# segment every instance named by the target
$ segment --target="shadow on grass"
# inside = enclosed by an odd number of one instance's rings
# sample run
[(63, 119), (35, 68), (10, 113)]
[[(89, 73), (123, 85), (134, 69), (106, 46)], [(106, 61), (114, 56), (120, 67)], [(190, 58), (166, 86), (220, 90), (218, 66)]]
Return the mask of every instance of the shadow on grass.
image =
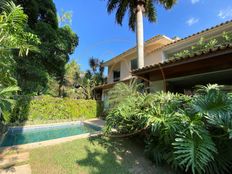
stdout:
[(139, 145), (133, 140), (127, 139), (111, 139), (103, 137), (88, 138), (92, 145), (99, 146), (103, 147), (107, 152), (103, 152), (97, 149), (93, 150), (86, 146), (85, 149), (87, 153), (87, 157), (81, 160), (77, 160), (76, 163), (81, 166), (85, 166), (87, 167), (91, 165), (93, 170), (88, 172), (91, 174), (112, 174), (116, 173), (118, 174), (122, 173), (122, 174), (126, 173), (139, 174), (174, 174), (166, 168), (157, 167), (144, 157), (143, 148)]

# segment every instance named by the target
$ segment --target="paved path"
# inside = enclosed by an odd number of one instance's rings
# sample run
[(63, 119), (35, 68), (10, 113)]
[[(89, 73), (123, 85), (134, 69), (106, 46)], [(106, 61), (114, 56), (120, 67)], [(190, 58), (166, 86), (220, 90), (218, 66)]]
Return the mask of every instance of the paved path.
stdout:
[(15, 166), (13, 166), (6, 169), (0, 169), (0, 174), (31, 174), (31, 168), (29, 164), (25, 164), (27, 165)]
[(29, 153), (27, 152), (23, 152), (25, 153), (21, 153), (10, 155), (5, 156), (1, 159), (0, 160), (0, 168), (4, 168), (17, 164), (25, 162), (29, 160)]
[(31, 174), (31, 168), (29, 164), (27, 164), (27, 163), (29, 159), (29, 154), (28, 152), (24, 152), (22, 153), (18, 153), (10, 155), (2, 156), (0, 158), (0, 174)]
[(84, 121), (84, 122), (95, 125), (101, 127), (103, 127), (105, 125), (105, 121), (101, 119), (95, 118), (97, 119), (92, 119)]

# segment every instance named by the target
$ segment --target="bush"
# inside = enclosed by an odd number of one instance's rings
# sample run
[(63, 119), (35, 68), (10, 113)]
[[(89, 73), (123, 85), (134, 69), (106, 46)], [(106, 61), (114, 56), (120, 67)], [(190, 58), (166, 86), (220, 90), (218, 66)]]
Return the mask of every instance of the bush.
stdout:
[(31, 121), (42, 120), (63, 120), (68, 119), (66, 120), (88, 119), (97, 117), (101, 115), (102, 108), (101, 107), (101, 103), (98, 102), (94, 100), (78, 100), (67, 98), (57, 98), (49, 96), (41, 96), (33, 98), (26, 96), (22, 96), (17, 99), (17, 102), (15, 107), (11, 116), (10, 122), (22, 122), (27, 120)]
[(200, 87), (196, 94), (191, 97), (179, 94), (167, 93), (144, 94), (128, 96), (112, 108), (106, 118), (106, 133), (111, 133), (112, 127), (124, 136), (145, 128), (146, 130), (144, 138), (146, 144), (145, 149), (146, 154), (157, 164), (168, 164), (179, 171), (195, 174), (207, 173), (210, 174), (231, 174), (232, 166), (232, 98), (231, 94), (223, 92), (218, 85), (209, 85)]

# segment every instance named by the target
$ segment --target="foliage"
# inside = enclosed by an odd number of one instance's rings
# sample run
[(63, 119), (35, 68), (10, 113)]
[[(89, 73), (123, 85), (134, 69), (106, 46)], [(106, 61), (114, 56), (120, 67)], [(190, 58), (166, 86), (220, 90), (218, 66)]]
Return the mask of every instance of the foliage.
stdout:
[(58, 87), (59, 91), (59, 96), (66, 97), (74, 98), (78, 99), (79, 98), (76, 91), (77, 90), (76, 85), (77, 85), (80, 74), (80, 68), (78, 64), (74, 60), (66, 64), (65, 69), (64, 77), (63, 78), (62, 83), (58, 84), (62, 86), (60, 86)]
[(62, 10), (61, 13), (62, 14), (57, 14), (58, 20), (59, 25), (62, 26), (67, 25), (71, 25), (72, 23), (72, 14), (73, 16), (72, 11), (66, 11)]
[(27, 16), (24, 12), (21, 6), (16, 6), (13, 2), (9, 1), (2, 1), (0, 4), (1, 5), (1, 9), (0, 26), (1, 31), (0, 34), (0, 42), (1, 46), (0, 53), (1, 55), (5, 53), (16, 49), (19, 50), (19, 55), (21, 56), (24, 54), (28, 54), (29, 50), (36, 50), (38, 49), (31, 44), (39, 44), (40, 42), (37, 37), (37, 36), (31, 33), (26, 31), (26, 28)]
[(184, 57), (191, 56), (198, 53), (202, 51), (206, 52), (216, 47), (226, 45), (231, 43), (232, 41), (232, 33), (230, 32), (223, 32), (220, 37), (217, 38), (213, 38), (206, 41), (203, 37), (197, 42), (197, 44), (192, 46), (191, 48), (180, 51), (170, 56), (170, 58), (180, 58)]
[(44, 94), (48, 88), (49, 79), (55, 79), (59, 84), (59, 90), (60, 97), (62, 94), (62, 87), (64, 82), (65, 66), (69, 59), (69, 55), (73, 53), (75, 49), (78, 44), (78, 39), (77, 35), (73, 32), (69, 26), (63, 24), (61, 28), (58, 27), (58, 22), (56, 8), (54, 2), (51, 0), (31, 0), (29, 4), (28, 1), (15, 0), (16, 4), (21, 5), (25, 10), (25, 12), (28, 16), (28, 30), (35, 34), (37, 34), (41, 42), (39, 46), (40, 52), (29, 53), (27, 57), (18, 58), (18, 56), (14, 57), (16, 64), (17, 81), (22, 90), (21, 94), (26, 94), (39, 95)]
[[(142, 2), (144, 2), (144, 14), (148, 19), (151, 22), (155, 22), (157, 16), (155, 6), (156, 1), (150, 0), (126, 0), (122, 1), (118, 0), (108, 0), (107, 7), (107, 12), (111, 14), (115, 9), (116, 13), (116, 22), (120, 25), (122, 25), (123, 19), (127, 11), (129, 14), (129, 28), (135, 31), (136, 15), (136, 10), (138, 5), (141, 5)], [(158, 0), (157, 2), (163, 6), (164, 8), (169, 9), (176, 3), (176, 0)]]
[(101, 61), (97, 58), (91, 57), (89, 60), (89, 66), (91, 70), (87, 70), (83, 75), (82, 77), (81, 75), (77, 81), (76, 88), (77, 86), (78, 90), (77, 92), (82, 93), (83, 93), (83, 98), (88, 99), (93, 99), (94, 97), (94, 89), (96, 86), (104, 84), (106, 80), (104, 76), (104, 70), (103, 61)]
[(231, 43), (232, 41), (232, 33), (230, 32), (231, 33), (227, 32), (223, 32), (222, 35), (222, 37), (225, 43)]
[(133, 97), (138, 97), (140, 93), (138, 93), (142, 90), (143, 86), (142, 83), (138, 83), (137, 79), (135, 78), (131, 80), (130, 80), (129, 84), (123, 83), (124, 82), (118, 83), (109, 91), (109, 103), (110, 107), (112, 107), (116, 106), (124, 100), (126, 100), (128, 96)]
[(11, 109), (11, 107), (15, 102), (12, 96), (20, 90), (17, 84), (14, 73), (15, 73), (15, 62), (12, 55), (16, 54), (19, 56), (26, 56), (29, 54), (29, 50), (32, 51), (38, 51), (37, 47), (40, 42), (37, 36), (29, 32), (26, 25), (28, 17), (24, 12), (21, 6), (16, 6), (13, 2), (4, 0), (0, 2), (0, 59), (0, 76), (1, 74), (0, 83), (0, 122), (4, 121), (8, 122)]
[(150, 94), (134, 92), (130, 95), (122, 94), (124, 90), (120, 91), (120, 88), (116, 91), (109, 93), (110, 97), (119, 95), (123, 95), (123, 100), (119, 99), (116, 105), (115, 104), (106, 117), (107, 122), (106, 129), (106, 133), (111, 133), (112, 128), (116, 129), (119, 134), (126, 134), (137, 131), (142, 129), (146, 129), (145, 138), (146, 145), (145, 150), (146, 154), (157, 164), (167, 163), (177, 170), (193, 173), (210, 173), (225, 174), (231, 172), (232, 156), (229, 149), (232, 145), (232, 100), (231, 95), (222, 91), (220, 86), (216, 85), (209, 85), (207, 86), (199, 86), (196, 94), (191, 97), (179, 94), (165, 93), (160, 93)]
[(16, 81), (14, 75), (15, 66), (15, 62), (13, 58), (13, 55), (16, 51), (20, 56), (24, 55), (27, 55), (29, 50), (37, 50), (36, 45), (40, 42), (37, 37), (37, 36), (31, 33), (26, 31), (26, 27), (27, 17), (24, 13), (22, 7), (18, 6), (17, 6), (12, 2), (5, 1), (1, 1), (0, 5), (1, 5), (0, 11), (2, 11), (0, 15), (0, 46), (1, 44), (0, 51), (0, 64), (1, 68), (0, 73), (1, 73), (0, 86), (5, 86), (16, 85)]
[(130, 98), (126, 98), (123, 102), (119, 103), (114, 109), (110, 110), (110, 111), (106, 118), (107, 125), (106, 130), (108, 134), (111, 130), (113, 128), (117, 129), (117, 133), (122, 134), (132, 133), (138, 131), (139, 131), (145, 127), (146, 119), (146, 118), (142, 116), (139, 112), (143, 105), (146, 99), (146, 97), (142, 96), (138, 97), (132, 96)]
[(202, 134), (198, 135), (199, 134), (193, 134), (191, 135), (190, 133), (181, 135), (177, 135), (177, 138), (175, 139), (175, 143), (173, 143), (175, 151), (174, 151), (176, 158), (176, 159), (181, 167), (185, 168), (186, 173), (191, 167), (192, 173), (200, 173), (204, 172), (206, 167), (208, 163), (214, 160), (214, 156), (217, 152), (215, 145), (208, 133), (208, 132), (203, 131), (199, 130), (197, 131)]
[(15, 101), (11, 98), (13, 93), (17, 93), (15, 92), (19, 91), (19, 87), (15, 86), (11, 86), (11, 87), (0, 88), (0, 122), (5, 121), (7, 122), (9, 117), (10, 111), (11, 113), (11, 108)]
[(30, 0), (30, 3), (27, 2), (29, 1), (15, 0), (14, 0), (16, 4), (20, 4), (25, 10), (25, 12), (28, 16), (29, 17), (28, 22), (28, 26), (29, 24), (30, 28), (34, 28), (36, 23), (38, 22), (42, 22), (50, 24), (53, 28), (57, 28), (58, 26), (58, 21), (57, 17), (56, 8), (54, 2), (51, 0)]
[(11, 122), (18, 121), (25, 121), (30, 120), (28, 121), (45, 120), (59, 120), (61, 119), (66, 120), (64, 119), (70, 120), (87, 119), (94, 118), (101, 115), (101, 103), (99, 103), (93, 100), (78, 100), (67, 98), (61, 99), (63, 98), (57, 98), (49, 96), (41, 96), (33, 98), (32, 98), (28, 96), (22, 96), (18, 98), (18, 103), (17, 103), (11, 116)]

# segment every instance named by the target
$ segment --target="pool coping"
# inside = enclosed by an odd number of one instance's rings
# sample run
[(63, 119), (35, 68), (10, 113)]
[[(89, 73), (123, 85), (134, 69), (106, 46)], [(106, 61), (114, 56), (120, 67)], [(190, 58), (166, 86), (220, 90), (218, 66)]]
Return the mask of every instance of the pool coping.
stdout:
[[(75, 140), (85, 138), (93, 137), (97, 136), (102, 135), (102, 131), (97, 131), (93, 133), (88, 133), (77, 135), (60, 138), (49, 140), (38, 142), (31, 143), (19, 145), (10, 146), (4, 147), (0, 147), (0, 153), (1, 155), (2, 151), (13, 150), (17, 149), (18, 150), (23, 150), (32, 149), (36, 148), (43, 147), (60, 144), (61, 143), (69, 142)], [(82, 123), (91, 125), (96, 126), (101, 128), (104, 126), (92, 123), (91, 121), (94, 121), (98, 119), (92, 119), (90, 120), (82, 121), (66, 122), (50, 124), (31, 125), (25, 126), (18, 126), (8, 127), (11, 128), (28, 128), (48, 126), (56, 125), (69, 124)]]
[(34, 125), (17, 126), (9, 126), (8, 129), (14, 129), (29, 128), (42, 127), (51, 126), (55, 126), (69, 124), (85, 123), (97, 126), (102, 128), (103, 126), (104, 125), (95, 124), (92, 122), (90, 121), (102, 120), (100, 119), (88, 119), (90, 120), (85, 120), (81, 121), (83, 120), (76, 121), (72, 121), (57, 123), (40, 124)]

